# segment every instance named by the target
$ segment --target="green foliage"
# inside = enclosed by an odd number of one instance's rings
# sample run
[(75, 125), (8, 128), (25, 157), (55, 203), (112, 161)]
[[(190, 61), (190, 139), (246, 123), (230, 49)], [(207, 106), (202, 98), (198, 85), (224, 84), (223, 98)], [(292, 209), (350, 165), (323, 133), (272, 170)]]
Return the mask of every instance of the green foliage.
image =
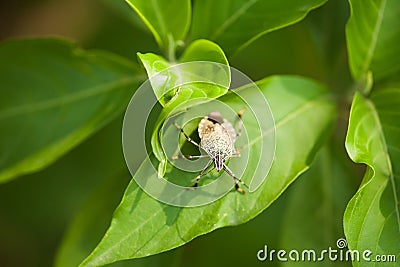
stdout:
[[(117, 209), (110, 227), (104, 238), (92, 254), (83, 262), (82, 266), (97, 266), (124, 259), (140, 257), (158, 253), (182, 245), (199, 235), (207, 233), (217, 228), (244, 223), (257, 215), (277, 198), (298, 175), (306, 170), (320, 145), (319, 139), (325, 134), (335, 115), (334, 105), (327, 99), (328, 90), (311, 81), (292, 77), (273, 77), (259, 82), (258, 85), (266, 98), (270, 100), (272, 112), (276, 120), (277, 142), (276, 160), (266, 181), (259, 190), (247, 196), (243, 196), (233, 191), (217, 201), (205, 206), (193, 208), (186, 208), (176, 207), (161, 203), (143, 192), (133, 180), (129, 185), (121, 203)], [(150, 160), (146, 160), (135, 174), (146, 181), (152, 167)], [(241, 102), (232, 93), (224, 96), (220, 100), (232, 106), (241, 106)], [(177, 175), (180, 179), (189, 181), (193, 178), (191, 173), (180, 173), (172, 172), (165, 175)], [(247, 131), (252, 132), (257, 132), (257, 124), (249, 124)], [(251, 157), (249, 165), (255, 165), (257, 157)], [(290, 138), (291, 135), (299, 136), (297, 140)], [(260, 140), (252, 146), (261, 146)], [(308, 124), (309, 128), (301, 128), (303, 124)], [(285, 107), (279, 104), (285, 101)], [(244, 124), (248, 123), (244, 117)], [(245, 88), (236, 90), (247, 90)]]
[[(184, 63), (194, 61), (207, 61), (219, 63), (227, 66), (220, 80), (220, 86), (206, 83), (210, 78), (215, 76), (212, 68), (207, 72), (202, 73), (203, 77), (198, 77), (196, 66), (186, 66), (184, 65), (180, 68), (178, 67), (170, 69), (177, 63), (170, 62), (158, 55), (150, 53), (144, 54), (138, 53), (138, 56), (145, 68), (149, 77), (155, 95), (162, 106), (174, 107), (190, 99), (198, 97), (203, 97), (216, 98), (226, 93), (230, 83), (230, 77), (228, 68), (229, 64), (221, 48), (213, 42), (206, 40), (197, 40), (190, 45), (180, 59), (178, 63)], [(162, 75), (164, 79), (150, 79), (156, 75)], [(174, 97), (178, 89), (179, 91), (178, 97)], [(190, 83), (190, 86), (185, 86), (184, 83)], [(176, 87), (180, 84), (184, 84), (182, 86)], [(167, 68), (170, 71), (166, 72)], [(204, 82), (199, 83), (199, 80)]]
[[(151, 53), (145, 54), (138, 53), (138, 57), (142, 62), (150, 78), (150, 82), (154, 92), (160, 104), (165, 107), (162, 113), (159, 117), (154, 128), (151, 142), (153, 151), (155, 155), (160, 162), (159, 169), (159, 175), (164, 176), (167, 161), (160, 141), (161, 135), (160, 129), (165, 119), (172, 111), (177, 112), (185, 108), (184, 103), (190, 100), (209, 98), (216, 98), (226, 93), (229, 87), (230, 81), (230, 72), (228, 62), (221, 48), (217, 45), (210, 41), (204, 40), (195, 40), (185, 51), (178, 63), (184, 63), (192, 61), (204, 61), (215, 62), (219, 64), (220, 72), (215, 73), (215, 67), (202, 65), (187, 65), (175, 66), (162, 57)], [(213, 84), (208, 81), (217, 81), (219, 84)], [(179, 104), (180, 109), (176, 109)], [(179, 89), (179, 94), (176, 93)]]
[[(400, 138), (398, 126), (391, 123), (399, 120), (400, 114), (394, 111), (400, 106), (400, 89), (387, 89), (380, 91), (374, 92), (368, 100), (358, 93), (355, 95), (350, 116), (349, 128), (346, 141), (346, 147), (350, 156), (355, 162), (368, 164), (367, 170), (359, 190), (349, 203), (345, 214), (344, 221), (345, 232), (349, 242), (349, 247), (360, 251), (371, 250), (374, 255), (399, 255), (400, 239), (400, 221), (399, 186), (400, 182), (398, 166), (400, 158), (399, 148)], [(372, 261), (369, 265), (356, 263), (355, 266), (373, 266)]]
[(103, 230), (108, 224), (114, 208), (118, 203), (120, 196), (120, 194), (126, 186), (126, 179), (122, 179), (122, 176), (128, 176), (125, 172), (124, 175), (114, 175), (113, 179), (109, 179), (97, 186), (83, 205), (70, 226), (62, 245), (59, 249), (55, 264), (57, 266), (77, 266), (87, 255), (96, 244), (103, 234)]
[(131, 0), (126, 0), (138, 14), (153, 34), (158, 44), (162, 47), (171, 51), (174, 51), (178, 43), (183, 41), (189, 28), (191, 15), (191, 9), (190, 0), (173, 0), (169, 1), (155, 0), (151, 1)]
[[(355, 1), (351, 0), (352, 15), (346, 29), (349, 52), (349, 61), (353, 76), (357, 83), (360, 91), (355, 94), (351, 108), (348, 131), (346, 139), (346, 148), (351, 159), (358, 163), (365, 163), (367, 167), (361, 186), (349, 203), (344, 216), (344, 229), (351, 249), (356, 249), (360, 251), (371, 250), (374, 255), (399, 255), (400, 247), (400, 231), (399, 176), (396, 165), (399, 157), (398, 147), (400, 142), (397, 123), (400, 91), (398, 87), (400, 62), (396, 59), (399, 51), (396, 44), (400, 37), (400, 30), (392, 25), (399, 22), (398, 12), (400, 8), (398, 1)], [(375, 262), (364, 263), (354, 262), (354, 266), (374, 266)]]
[[(400, 101), (400, 63), (398, 59), (400, 38), (400, 2), (396, 0), (337, 1), (315, 0), (226, 0), (114, 1), (104, 0), (107, 8), (120, 17), (106, 20), (87, 47), (106, 47), (121, 55), (137, 56), (144, 69), (137, 68), (136, 63), (111, 53), (98, 50), (84, 50), (69, 41), (53, 38), (10, 40), (0, 43), (0, 183), (4, 183), (0, 188), (0, 265), (12, 266), (10, 255), (24, 252), (27, 257), (18, 257), (16, 265), (48, 266), (51, 259), (43, 260), (44, 251), (53, 254), (54, 245), (59, 243), (67, 222), (71, 221), (55, 257), (55, 266), (163, 266), (204, 265), (211, 266), (257, 264), (256, 252), (266, 244), (272, 249), (324, 249), (335, 247), (337, 239), (346, 237), (349, 250), (371, 250), (371, 260), (377, 255), (395, 255), (398, 261), (386, 266), (399, 266), (400, 254), (400, 130), (398, 125)], [(165, 153), (162, 128), (172, 114), (184, 114), (190, 108), (212, 109), (212, 101), (218, 101), (237, 112), (246, 106), (243, 121), (247, 143), (239, 139), (242, 157), (230, 159), (227, 164), (247, 185), (255, 175), (258, 164), (266, 164), (260, 154), (274, 152), (274, 146), (265, 146), (272, 137), (276, 142), (272, 166), (258, 190), (242, 195), (232, 190), (210, 204), (193, 207), (177, 207), (158, 201), (138, 185), (156, 180), (190, 186), (196, 174), (174, 168)], [(145, 159), (139, 151), (128, 165), (135, 168), (134, 180), (127, 172), (120, 145), (122, 115), (136, 89), (148, 76), (152, 88), (144, 93), (159, 104), (148, 120), (146, 138), (149, 154)], [(249, 105), (239, 95), (260, 106), (264, 96), (268, 101), (276, 126), (261, 131)], [(258, 77), (257, 90), (250, 90), (248, 84), (229, 90), (236, 82), (230, 65), (253, 77)], [(233, 185), (232, 179), (224, 172), (213, 171), (202, 180), (200, 185), (219, 179)], [(195, 139), (197, 120), (185, 124), (185, 130)], [(303, 266), (304, 262), (279, 262), (275, 259), (270, 266)], [(376, 261), (352, 261), (353, 266), (381, 266)], [(333, 262), (325, 259), (324, 266), (349, 266), (350, 262)], [(183, 151), (190, 150), (190, 144), (182, 136), (178, 141)], [(170, 124), (166, 129), (178, 136), (180, 132)], [(246, 166), (239, 164), (247, 155), (249, 160)], [(218, 67), (192, 64), (201, 61)], [(34, 239), (42, 245), (37, 254)], [(366, 164), (366, 171), (358, 166), (352, 162)], [(48, 225), (55, 227), (46, 237)], [(129, 139), (142, 142), (136, 135)], [(152, 33), (156, 42), (150, 43)], [(182, 195), (190, 196), (191, 190)], [(204, 235), (218, 229), (214, 234)]]
[(400, 2), (395, 0), (369, 0), (365, 1), (359, 0), (350, 0), (350, 4), (352, 13), (346, 29), (349, 53), (349, 61), (353, 77), (357, 80), (369, 70), (373, 72), (373, 76), (375, 81), (387, 80), (391, 82), (399, 82), (400, 67), (398, 57), (400, 51), (400, 47), (396, 44), (400, 43), (400, 32), (398, 28), (392, 26), (400, 24), (399, 8), (400, 10)]
[[(208, 38), (220, 44), (229, 55), (244, 47), (262, 35), (275, 30), (285, 27), (301, 20), (309, 11), (322, 5), (327, 0), (303, 0), (299, 1), (281, 0), (271, 0), (267, 1), (253, 0), (223, 0), (219, 1), (209, 0), (195, 2), (193, 13), (193, 23), (191, 34), (191, 39)], [(219, 16), (215, 16), (216, 12)]]
[(138, 71), (134, 64), (114, 55), (103, 52), (86, 52), (65, 41), (49, 39), (34, 39), (28, 40), (10, 41), (2, 44), (0, 48), (0, 68), (1, 78), (0, 89), (2, 93), (0, 113), (0, 122), (2, 126), (0, 133), (0, 145), (3, 156), (0, 162), (0, 183), (7, 181), (20, 175), (38, 170), (50, 164), (110, 121), (123, 111), (123, 103), (127, 103), (132, 92), (130, 88), (135, 88), (143, 78), (131, 74)]

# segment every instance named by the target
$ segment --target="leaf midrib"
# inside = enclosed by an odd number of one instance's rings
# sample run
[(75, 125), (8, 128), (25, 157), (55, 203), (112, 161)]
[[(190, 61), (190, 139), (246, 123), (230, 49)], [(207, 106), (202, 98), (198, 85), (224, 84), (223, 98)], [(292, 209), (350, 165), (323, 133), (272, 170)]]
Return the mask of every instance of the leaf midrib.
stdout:
[(252, 6), (257, 2), (259, 1), (257, 0), (253, 0), (248, 2), (243, 5), (225, 21), (214, 33), (215, 34), (211, 35), (210, 39), (214, 40), (219, 37), (222, 33), (226, 31), (226, 29), (230, 26), (236, 21), (238, 20), (240, 16), (244, 13)]
[(371, 63), (373, 55), (375, 51), (378, 40), (378, 38), (380, 31), (384, 15), (384, 11), (386, 6), (387, 0), (382, 0), (382, 1), (378, 9), (378, 16), (372, 33), (372, 37), (370, 46), (367, 52), (367, 56), (363, 66), (362, 67), (362, 73), (367, 72)]
[(44, 110), (53, 108), (61, 105), (70, 104), (76, 102), (105, 93), (110, 91), (124, 88), (129, 85), (140, 81), (141, 80), (140, 76), (135, 76), (133, 77), (125, 78), (114, 81), (96, 86), (92, 87), (88, 89), (79, 91), (75, 93), (38, 102), (20, 106), (14, 107), (0, 111), (0, 120), (19, 115), (27, 113), (32, 113)]
[[(145, 225), (154, 218), (158, 216), (162, 211), (163, 213), (163, 209), (160, 208), (160, 209), (155, 212), (138, 226), (133, 231), (126, 235), (117, 242), (115, 243), (111, 246), (104, 252), (100, 255), (105, 255), (109, 253), (107, 252), (113, 251), (114, 248), (118, 246), (126, 240), (128, 239), (134, 234), (138, 231)], [(78, 266), (86, 266), (86, 259)], [(87, 259), (95, 253), (96, 249), (89, 255), (89, 257)], [(140, 250), (138, 249), (131, 255), (133, 256)], [(140, 190), (142, 189), (138, 186), (137, 185), (136, 190)], [(177, 198), (182, 194), (178, 194), (174, 197)], [(123, 199), (120, 205), (124, 202), (124, 199)], [(101, 259), (103, 258), (101, 257), (96, 257)], [(163, 228), (165, 226), (164, 224)]]
[[(372, 210), (372, 205), (370, 205), (365, 213), (365, 215), (363, 218), (362, 223), (360, 229), (357, 234), (356, 244), (355, 245), (355, 249), (359, 249), (360, 237), (362, 232), (365, 227), (367, 219), (367, 215), (370, 214), (371, 208)], [(382, 191), (380, 191), (382, 187), (383, 190), (386, 185), (386, 183), (383, 183), (377, 191), (377, 192), (374, 196), (372, 201), (370, 202), (374, 203), (377, 198)], [(352, 217), (354, 210), (354, 208), (351, 214), (351, 219), (353, 216)], [(370, 178), (373, 179), (373, 178), (374, 177)], [(375, 174), (374, 175), (375, 177)]]
[(368, 99), (366, 102), (371, 111), (374, 121), (378, 127), (377, 131), (378, 129), (379, 134), (385, 154), (385, 159), (387, 166), (389, 174), (389, 179), (391, 183), (392, 187), (392, 192), (395, 206), (397, 221), (398, 228), (400, 233), (400, 219), (399, 202), (397, 198), (396, 190), (396, 186), (395, 182), (394, 177), (391, 161), (387, 145), (386, 140), (380, 120), (378, 112), (376, 109), (375, 105)]
[[(161, 30), (161, 32), (165, 34), (166, 37), (168, 33), (167, 30), (165, 23), (165, 21), (158, 5), (157, 0), (152, 0), (152, 3), (154, 7), (155, 15), (157, 21), (160, 26)], [(169, 44), (164, 44), (167, 45)]]
[(311, 99), (294, 111), (289, 112), (287, 116), (283, 117), (280, 121), (275, 122), (275, 127), (272, 127), (262, 132), (262, 135), (254, 139), (246, 145), (243, 147), (251, 146), (258, 142), (260, 140), (265, 136), (270, 133), (275, 129), (275, 130), (280, 127), (284, 125), (288, 122), (290, 121), (301, 114), (301, 113), (305, 112), (311, 108), (315, 106), (316, 102), (317, 104), (320, 99), (322, 99), (326, 97), (325, 93), (324, 95), (319, 95), (316, 97)]

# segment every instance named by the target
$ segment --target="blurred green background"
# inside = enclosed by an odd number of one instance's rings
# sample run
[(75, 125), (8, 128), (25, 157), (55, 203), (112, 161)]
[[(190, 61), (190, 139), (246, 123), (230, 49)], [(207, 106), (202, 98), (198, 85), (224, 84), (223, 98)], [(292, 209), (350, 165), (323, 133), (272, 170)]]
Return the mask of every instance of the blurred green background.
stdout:
[[(343, 146), (349, 109), (351, 82), (347, 61), (344, 27), (349, 15), (349, 6), (346, 0), (335, 0), (312, 12), (302, 21), (294, 25), (261, 37), (230, 60), (231, 65), (256, 80), (275, 74), (298, 74), (313, 78), (326, 84), (332, 89), (340, 105), (339, 115), (330, 144), (320, 152), (314, 165), (309, 172), (303, 175), (270, 207), (259, 216), (245, 225), (220, 229), (210, 234), (202, 236), (175, 250), (146, 258), (116, 263), (111, 266), (224, 266), (265, 265), (267, 262), (258, 262), (255, 253), (265, 245), (274, 249), (314, 248), (318, 250), (336, 246), (336, 240), (344, 236), (342, 232), (342, 218), (346, 204), (355, 192), (362, 173), (347, 157)], [(82, 220), (88, 207), (96, 210), (99, 219), (91, 222), (92, 232), (86, 234), (92, 238), (93, 243), (81, 244), (83, 255), (95, 245), (107, 228), (113, 211), (119, 202), (124, 190), (130, 179), (122, 154), (121, 141), (122, 115), (110, 124), (46, 169), (37, 173), (19, 178), (0, 186), (0, 266), (53, 266), (58, 250), (64, 239), (70, 234), (69, 226)], [(11, 38), (49, 35), (72, 39), (85, 49), (105, 49), (137, 62), (136, 52), (161, 53), (153, 38), (133, 11), (121, 0), (37, 0), (31, 1), (18, 0), (14, 1), (2, 1), (0, 5), (0, 41)], [(315, 263), (315, 266), (352, 266), (347, 262)], [(268, 266), (305, 266), (301, 263), (269, 262)], [(142, 161), (138, 157), (137, 164)]]

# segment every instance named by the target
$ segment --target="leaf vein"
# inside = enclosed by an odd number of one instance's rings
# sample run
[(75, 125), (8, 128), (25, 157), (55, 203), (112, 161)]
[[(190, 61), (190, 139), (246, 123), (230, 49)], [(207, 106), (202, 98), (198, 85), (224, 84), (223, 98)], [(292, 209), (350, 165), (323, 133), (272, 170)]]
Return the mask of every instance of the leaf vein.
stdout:
[[(363, 230), (367, 220), (367, 216), (370, 212), (373, 206), (374, 205), (370, 205), (367, 210), (364, 217), (363, 216), (363, 221), (360, 228), (359, 232), (357, 236), (357, 242), (356, 249), (360, 248), (359, 247), (358, 244), (360, 243), (360, 239), (361, 233)], [(386, 185), (386, 183), (382, 183), (376, 192), (376, 193), (371, 203), (375, 202), (375, 201), (377, 198), (379, 194), (380, 196), (379, 192), (383, 191), (383, 190)], [(375, 170), (374, 172), (374, 177), (375, 175)]]
[(257, 2), (259, 1), (257, 0), (253, 0), (248, 2), (243, 5), (224, 22), (215, 32), (211, 37), (211, 39), (215, 40), (217, 38), (230, 26), (236, 21), (240, 18), (240, 16), (246, 12), (249, 8)]
[(4, 110), (0, 112), (0, 120), (14, 116), (26, 113), (31, 113), (53, 108), (61, 105), (68, 104), (76, 102), (116, 89), (121, 89), (130, 84), (139, 81), (139, 77), (132, 77), (128, 78), (122, 79), (115, 81), (97, 86), (68, 95), (59, 97), (30, 104), (19, 106)]
[(385, 158), (387, 166), (389, 173), (389, 179), (391, 183), (394, 202), (396, 211), (397, 223), (399, 231), (400, 231), (400, 218), (399, 203), (397, 197), (396, 190), (396, 186), (394, 178), (392, 166), (390, 157), (387, 146), (386, 141), (381, 122), (380, 121), (378, 113), (375, 107), (370, 100), (366, 102), (370, 108), (375, 122), (378, 127), (379, 134), (383, 147), (385, 154)]
[(387, 0), (383, 0), (378, 8), (378, 17), (373, 30), (372, 38), (371, 43), (367, 52), (367, 54), (366, 59), (362, 68), (362, 71), (365, 72), (367, 71), (370, 65), (372, 60), (373, 54), (375, 51), (378, 40), (378, 37), (383, 20), (384, 14), (386, 12), (384, 12), (386, 5)]
[(319, 96), (313, 99), (312, 99), (304, 104), (296, 110), (291, 112), (281, 120), (275, 123), (275, 127), (272, 127), (264, 131), (261, 135), (256, 138), (255, 138), (250, 142), (246, 145), (242, 147), (246, 148), (245, 147), (253, 145), (265, 136), (272, 132), (273, 130), (283, 126), (284, 125), (289, 122), (293, 119), (297, 117), (304, 112), (305, 112), (316, 105), (314, 104), (317, 104), (321, 98), (325, 98), (327, 96), (325, 95), (319, 95)]

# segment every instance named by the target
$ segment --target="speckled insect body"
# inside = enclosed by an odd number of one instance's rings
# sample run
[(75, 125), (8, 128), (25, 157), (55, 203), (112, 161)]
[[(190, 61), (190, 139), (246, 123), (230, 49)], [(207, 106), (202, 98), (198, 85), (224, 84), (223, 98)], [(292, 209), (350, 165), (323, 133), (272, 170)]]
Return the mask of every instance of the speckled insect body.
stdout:
[(214, 161), (215, 168), (219, 171), (223, 169), (224, 162), (230, 158), (235, 152), (234, 143), (236, 139), (236, 133), (231, 123), (221, 117), (221, 115), (217, 112), (213, 112), (201, 120), (198, 127), (198, 133), (201, 140), (200, 146)]
[[(241, 133), (242, 124), (241, 117), (245, 110), (239, 111), (237, 115), (239, 120), (237, 133), (230, 122), (223, 118), (219, 112), (212, 112), (201, 120), (198, 126), (198, 133), (201, 140), (199, 145), (194, 141), (185, 133), (181, 127), (176, 124), (175, 125), (184, 135), (188, 141), (205, 151), (210, 160), (195, 179), (195, 183), (193, 187), (197, 187), (201, 177), (205, 175), (215, 168), (218, 172), (224, 169), (234, 180), (236, 191), (243, 194), (246, 192), (240, 188), (238, 184), (239, 182), (246, 186), (240, 179), (236, 177), (234, 173), (229, 169), (225, 163), (228, 159), (234, 156), (238, 156), (239, 154), (235, 149), (234, 144), (237, 138)], [(184, 158), (197, 158), (204, 157), (202, 154), (197, 156), (180, 156)], [(214, 162), (214, 165), (207, 173), (205, 172)], [(179, 157), (173, 157), (176, 159)]]

